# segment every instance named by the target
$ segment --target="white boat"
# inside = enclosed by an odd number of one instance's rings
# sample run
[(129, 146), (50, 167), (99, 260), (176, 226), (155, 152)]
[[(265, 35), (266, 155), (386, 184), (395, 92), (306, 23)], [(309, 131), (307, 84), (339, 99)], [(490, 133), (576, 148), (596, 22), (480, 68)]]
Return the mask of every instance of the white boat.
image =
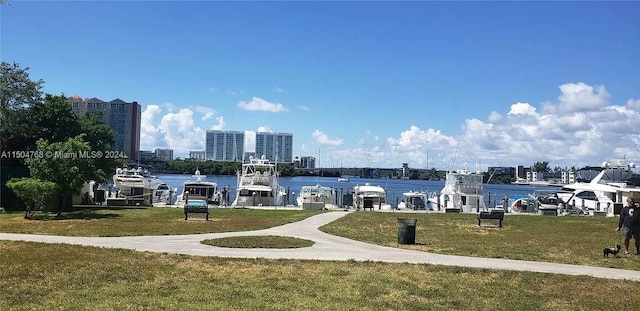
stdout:
[(424, 192), (418, 192), (410, 191), (402, 193), (402, 198), (397, 207), (399, 209), (425, 210), (432, 210), (431, 204), (429, 200), (430, 193)]
[(477, 213), (486, 210), (483, 195), (483, 174), (479, 172), (474, 173), (469, 171), (466, 168), (461, 170), (447, 172), (445, 184), (439, 195), (429, 199), (434, 206), (434, 210), (445, 212)]
[(343, 176), (341, 177), (340, 177), (336, 180), (339, 182), (349, 182), (349, 178)]
[(264, 155), (259, 160), (252, 157), (249, 158), (249, 162), (242, 164), (242, 169), (237, 174), (237, 192), (236, 197), (231, 206), (282, 206), (286, 195), (285, 188), (279, 185), (278, 180), (279, 173), (274, 163), (269, 162)]
[(118, 197), (125, 198), (131, 200), (137, 204), (144, 204), (151, 205), (157, 203), (171, 204), (175, 203), (176, 197), (175, 195), (176, 189), (168, 187), (163, 181), (150, 174), (148, 170), (140, 166), (136, 167), (130, 165), (125, 168), (117, 168), (114, 175), (112, 176), (113, 184), (117, 189)]
[(319, 185), (311, 186), (302, 186), (300, 191), (296, 199), (297, 206), (306, 209), (324, 209), (328, 205), (332, 205), (335, 195), (333, 188)]
[(636, 167), (634, 163), (626, 164), (624, 159), (616, 159), (611, 162), (613, 163), (604, 162), (601, 167), (601, 170), (594, 178), (587, 182), (582, 181), (566, 185), (557, 193), (558, 197), (565, 206), (567, 210), (581, 214), (593, 215), (600, 214), (610, 216), (615, 215), (616, 204), (620, 209), (624, 204), (627, 197), (631, 197), (637, 200), (640, 196), (640, 186), (632, 180), (634, 176), (632, 168)]
[(548, 192), (535, 192), (525, 197), (515, 198), (509, 205), (507, 212), (517, 214), (553, 215), (564, 215), (561, 204), (556, 192)]
[(375, 186), (368, 183), (362, 186), (356, 185), (353, 190), (353, 206), (357, 209), (364, 209), (368, 208), (382, 210), (391, 210), (391, 205), (387, 202), (386, 195), (386, 191), (380, 186)]
[(200, 171), (196, 169), (195, 174), (191, 176), (195, 179), (193, 180), (183, 182), (183, 192), (178, 196), (176, 204), (180, 206), (184, 206), (190, 201), (202, 201), (209, 206), (219, 206), (222, 199), (221, 193), (217, 190), (217, 183), (203, 180), (206, 176), (200, 174)]

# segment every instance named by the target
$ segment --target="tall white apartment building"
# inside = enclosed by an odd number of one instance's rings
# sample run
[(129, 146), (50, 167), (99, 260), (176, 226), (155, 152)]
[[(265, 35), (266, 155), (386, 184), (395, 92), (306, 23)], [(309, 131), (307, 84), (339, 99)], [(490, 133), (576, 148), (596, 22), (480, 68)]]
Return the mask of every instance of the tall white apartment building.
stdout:
[(255, 152), (257, 157), (265, 156), (268, 160), (279, 163), (293, 163), (293, 134), (289, 133), (281, 133), (259, 132), (256, 135), (256, 143)]
[(206, 160), (241, 162), (244, 151), (244, 132), (238, 131), (209, 130), (206, 132), (205, 153)]

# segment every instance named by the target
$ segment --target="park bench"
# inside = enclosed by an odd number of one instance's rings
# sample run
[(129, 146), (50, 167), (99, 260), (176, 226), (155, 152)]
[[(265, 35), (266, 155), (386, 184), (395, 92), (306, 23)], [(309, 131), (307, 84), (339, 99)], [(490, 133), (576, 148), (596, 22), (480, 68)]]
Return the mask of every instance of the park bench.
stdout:
[[(187, 202), (184, 207), (185, 220), (188, 220), (188, 214), (193, 213), (206, 214), (205, 218), (208, 222), (209, 218), (209, 208), (206, 203), (206, 201), (202, 201), (203, 204), (199, 204), (195, 202)], [(192, 204), (192, 203), (196, 203), (197, 204)]]
[(481, 225), (482, 220), (498, 220), (499, 224), (499, 227), (502, 227), (502, 223), (504, 219), (504, 211), (480, 211), (477, 217), (478, 222), (478, 226), (482, 226)]
[(364, 198), (363, 201), (363, 210), (370, 209), (372, 212), (374, 208), (374, 203), (372, 199)]

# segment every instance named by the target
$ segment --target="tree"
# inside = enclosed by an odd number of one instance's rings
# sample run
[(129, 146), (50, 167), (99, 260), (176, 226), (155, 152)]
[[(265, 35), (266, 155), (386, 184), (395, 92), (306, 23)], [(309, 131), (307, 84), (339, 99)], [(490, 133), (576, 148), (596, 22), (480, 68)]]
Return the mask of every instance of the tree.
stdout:
[[(100, 118), (102, 111), (95, 111), (78, 117), (79, 125), (80, 130), (78, 134), (82, 133), (85, 134), (84, 139), (89, 145), (92, 151), (100, 151), (104, 153), (106, 151), (111, 151), (115, 143), (115, 132), (107, 125)], [(110, 176), (111, 176), (116, 167), (120, 167), (126, 163), (127, 159), (122, 159), (106, 158), (94, 158), (94, 164), (96, 168), (99, 179), (93, 179), (98, 182), (103, 182)], [(69, 107), (71, 106), (67, 103)]]
[(28, 67), (21, 69), (18, 63), (9, 64), (9, 63), (3, 61), (0, 65), (0, 109), (7, 110), (11, 109), (14, 110), (21, 108), (27, 108), (31, 105), (40, 102), (42, 99), (42, 94), (41, 89), (44, 81), (42, 80), (33, 81), (29, 79)]
[(19, 135), (26, 129), (24, 115), (24, 110), (42, 101), (42, 94), (41, 89), (44, 82), (41, 80), (34, 81), (30, 80), (27, 67), (23, 69), (16, 63), (10, 64), (6, 62), (1, 62), (0, 68), (0, 149), (5, 150), (10, 146), (14, 148), (22, 147), (19, 144), (24, 136)]
[(26, 207), (24, 219), (31, 219), (37, 211), (42, 209), (56, 196), (56, 184), (48, 181), (44, 181), (34, 178), (21, 178), (17, 179), (15, 178), (7, 181), (7, 187), (13, 191), (25, 203)]
[(546, 173), (550, 172), (549, 163), (548, 161), (543, 161), (545, 162), (535, 162), (533, 167), (533, 171), (537, 172), (541, 172)]
[(95, 168), (95, 160), (89, 156), (91, 149), (89, 143), (84, 140), (86, 134), (82, 134), (72, 138), (70, 138), (63, 142), (59, 142), (49, 143), (47, 140), (41, 139), (37, 141), (37, 151), (42, 153), (43, 156), (30, 158), (26, 160), (31, 176), (38, 179), (55, 183), (57, 192), (63, 196), (63, 204), (58, 206), (55, 216), (59, 216), (67, 205), (67, 199), (69, 195), (76, 194), (80, 194), (82, 186), (86, 181), (93, 180), (105, 180), (104, 173)]

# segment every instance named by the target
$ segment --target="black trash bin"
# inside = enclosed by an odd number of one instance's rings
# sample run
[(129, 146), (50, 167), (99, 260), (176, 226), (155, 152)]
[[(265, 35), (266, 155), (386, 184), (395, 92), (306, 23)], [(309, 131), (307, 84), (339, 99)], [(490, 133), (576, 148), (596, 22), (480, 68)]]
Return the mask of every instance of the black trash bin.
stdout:
[(398, 244), (415, 244), (416, 231), (416, 227), (417, 219), (407, 218), (398, 218)]

